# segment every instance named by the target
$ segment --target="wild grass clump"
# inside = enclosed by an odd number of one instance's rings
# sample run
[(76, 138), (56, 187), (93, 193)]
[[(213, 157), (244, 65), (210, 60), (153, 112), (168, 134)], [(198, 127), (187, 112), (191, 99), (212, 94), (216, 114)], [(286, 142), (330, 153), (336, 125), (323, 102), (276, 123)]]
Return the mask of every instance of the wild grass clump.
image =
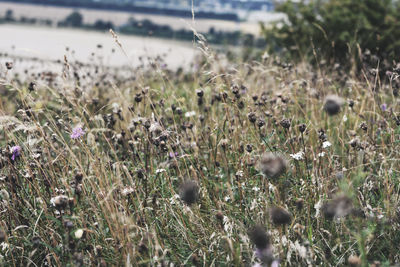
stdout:
[(396, 68), (384, 79), (367, 69), (362, 76), (349, 76), (338, 66), (314, 69), (307, 64), (289, 65), (273, 57), (247, 62), (230, 62), (203, 46), (204, 57), (198, 61), (194, 72), (164, 68), (160, 59), (147, 66), (118, 72), (100, 65), (87, 66), (65, 59), (62, 73), (29, 69), (24, 77), (15, 76), (19, 66), (2, 63), (0, 86), (0, 199), (0, 250), (2, 266), (170, 266), (174, 265), (217, 266), (332, 266), (380, 264), (386, 266), (400, 262), (398, 247), (400, 240), (400, 186), (399, 182), (400, 120), (397, 93), (398, 74)]

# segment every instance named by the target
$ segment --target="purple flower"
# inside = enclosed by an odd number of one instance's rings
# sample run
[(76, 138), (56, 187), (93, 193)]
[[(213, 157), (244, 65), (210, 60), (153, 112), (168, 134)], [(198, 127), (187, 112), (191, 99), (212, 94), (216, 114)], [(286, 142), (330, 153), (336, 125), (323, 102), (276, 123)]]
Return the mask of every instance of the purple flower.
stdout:
[(170, 160), (171, 159), (177, 157), (179, 155), (178, 152), (173, 153), (175, 152), (170, 152), (169, 155)]
[(275, 260), (271, 263), (271, 267), (279, 267), (279, 260)]
[(387, 104), (385, 103), (381, 105), (381, 109), (382, 111), (386, 111), (387, 109)]
[(265, 263), (269, 263), (273, 261), (274, 260), (273, 253), (273, 249), (271, 245), (269, 244), (264, 248), (256, 248), (255, 253), (257, 258), (261, 260), (261, 261)]
[(21, 150), (22, 150), (20, 146), (16, 145), (18, 146), (15, 146), (11, 147), (11, 152), (12, 154), (11, 158), (14, 162), (21, 154)]
[(85, 131), (80, 127), (75, 127), (72, 132), (71, 137), (73, 139), (78, 139), (82, 137), (85, 133)]

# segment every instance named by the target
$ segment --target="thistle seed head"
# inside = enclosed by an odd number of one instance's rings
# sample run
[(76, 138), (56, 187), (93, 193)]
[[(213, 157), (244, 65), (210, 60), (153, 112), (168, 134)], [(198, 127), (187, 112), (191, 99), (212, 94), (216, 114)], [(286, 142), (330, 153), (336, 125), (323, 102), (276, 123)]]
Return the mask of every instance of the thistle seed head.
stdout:
[(267, 152), (262, 155), (259, 163), (259, 167), (262, 173), (269, 178), (277, 178), (283, 174), (286, 171), (287, 167), (287, 163), (286, 159), (282, 156), (271, 152)]
[(343, 99), (338, 96), (334, 95), (328, 95), (325, 99), (324, 106), (324, 110), (331, 116), (335, 115), (339, 113), (343, 104)]
[(189, 206), (197, 202), (199, 195), (199, 188), (196, 182), (194, 181), (188, 181), (181, 185), (180, 192), (180, 197), (184, 203), (185, 202)]

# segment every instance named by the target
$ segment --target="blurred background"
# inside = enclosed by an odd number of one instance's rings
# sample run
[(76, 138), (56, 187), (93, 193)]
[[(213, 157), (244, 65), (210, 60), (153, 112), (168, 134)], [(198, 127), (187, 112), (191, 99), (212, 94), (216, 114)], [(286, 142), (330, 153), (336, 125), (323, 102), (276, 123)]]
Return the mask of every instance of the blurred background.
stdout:
[[(126, 0), (17, 0), (15, 1), (0, 1), (0, 34), (5, 37), (0, 44), (0, 51), (3, 55), (45, 60), (61, 60), (66, 53), (71, 58), (75, 58), (87, 63), (101, 63), (113, 66), (120, 66), (128, 64), (139, 65), (145, 59), (152, 61), (161, 56), (170, 67), (184, 66), (192, 62), (197, 50), (193, 44), (196, 39), (194, 31), (204, 36), (209, 44), (217, 49), (236, 49), (245, 45), (261, 48), (265, 47), (265, 40), (261, 34), (260, 23), (267, 24), (281, 19), (285, 16), (273, 10), (277, 1), (265, 0)], [(115, 52), (116, 45), (108, 29), (113, 29), (118, 35), (124, 47), (124, 53)], [(100, 48), (102, 53), (96, 53)]]

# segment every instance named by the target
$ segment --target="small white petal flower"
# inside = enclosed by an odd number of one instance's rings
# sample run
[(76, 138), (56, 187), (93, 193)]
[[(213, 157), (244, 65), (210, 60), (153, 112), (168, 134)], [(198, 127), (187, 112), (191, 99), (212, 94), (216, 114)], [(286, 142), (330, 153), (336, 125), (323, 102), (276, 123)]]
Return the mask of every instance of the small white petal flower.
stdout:
[(78, 239), (82, 238), (84, 231), (81, 229), (77, 229), (79, 230), (76, 230), (74, 234), (76, 236), (74, 237)]
[(191, 112), (187, 112), (185, 113), (185, 117), (191, 117), (196, 115), (196, 112), (194, 111), (189, 111)]
[(166, 170), (164, 169), (157, 169), (156, 172), (156, 174), (163, 173), (161, 172), (166, 172)]
[(318, 154), (318, 157), (324, 157), (325, 156), (325, 152), (322, 152)]
[(1, 250), (4, 251), (8, 249), (9, 248), (9, 244), (5, 242), (2, 242), (0, 245), (1, 246)]
[(299, 152), (294, 154), (290, 154), (291, 157), (296, 160), (302, 160), (304, 156), (304, 152), (302, 151)]
[(122, 195), (125, 196), (126, 196), (133, 193), (134, 192), (134, 188), (132, 187), (125, 187), (121, 192)]
[(260, 188), (258, 187), (253, 187), (252, 190), (256, 192), (260, 191)]
[(323, 141), (323, 148), (326, 148), (331, 146), (332, 145), (329, 141), (325, 141), (324, 143)]

